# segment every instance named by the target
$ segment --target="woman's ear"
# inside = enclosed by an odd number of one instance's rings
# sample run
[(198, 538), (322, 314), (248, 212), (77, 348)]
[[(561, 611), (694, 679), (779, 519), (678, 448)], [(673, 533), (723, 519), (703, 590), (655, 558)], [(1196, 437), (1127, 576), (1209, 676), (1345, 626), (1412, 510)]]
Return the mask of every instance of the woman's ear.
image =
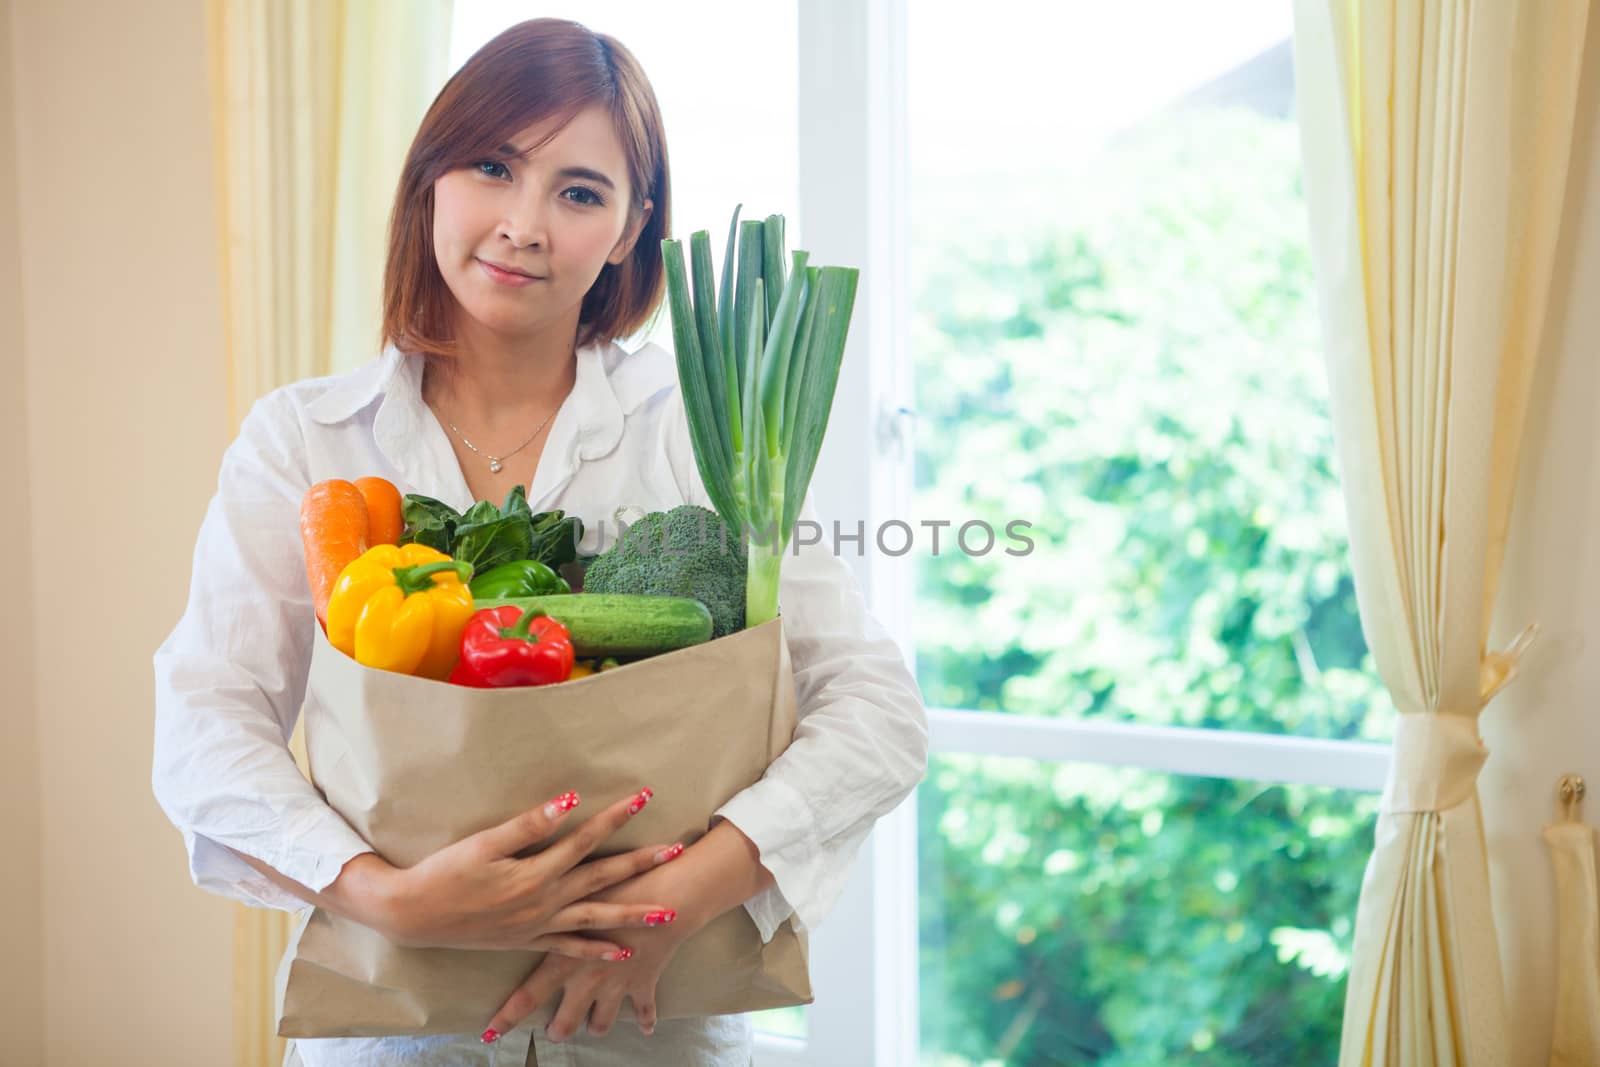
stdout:
[(607, 259), (608, 263), (614, 265), (620, 264), (630, 256), (642, 231), (653, 211), (653, 201), (647, 199), (637, 214), (637, 218), (629, 225)]

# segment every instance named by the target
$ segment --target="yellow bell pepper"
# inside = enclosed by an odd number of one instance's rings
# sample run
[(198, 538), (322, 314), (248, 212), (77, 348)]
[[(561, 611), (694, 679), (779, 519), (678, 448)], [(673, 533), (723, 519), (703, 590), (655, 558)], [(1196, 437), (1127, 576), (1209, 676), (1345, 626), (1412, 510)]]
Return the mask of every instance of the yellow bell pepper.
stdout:
[(331, 645), (369, 667), (442, 680), (450, 673), (459, 654), (462, 634), (474, 611), (470, 588), (471, 564), (456, 561), (425, 544), (377, 545), (348, 564), (337, 578), (327, 607), (327, 635)]

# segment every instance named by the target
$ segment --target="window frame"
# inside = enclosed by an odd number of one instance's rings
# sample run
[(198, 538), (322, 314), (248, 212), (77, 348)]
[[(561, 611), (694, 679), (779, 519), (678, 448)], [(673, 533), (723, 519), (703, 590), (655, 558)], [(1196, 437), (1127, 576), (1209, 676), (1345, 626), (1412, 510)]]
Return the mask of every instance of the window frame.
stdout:
[[(911, 394), (907, 360), (908, 264), (900, 251), (906, 236), (905, 48), (906, 0), (803, 0), (797, 5), (799, 180), (800, 225), (813, 261), (861, 267), (862, 278), (826, 438), (809, 490), (820, 516), (850, 526), (865, 519), (869, 539), (878, 519), (910, 513), (912, 454), (902, 433), (907, 421), (891, 417)], [(808, 1009), (807, 1037), (803, 1043), (757, 1035), (758, 1062), (790, 1067), (862, 1062), (862, 1048), (871, 1048), (876, 1063), (915, 1063), (919, 1020), (917, 1009), (918, 930), (916, 912), (904, 902), (916, 898), (916, 830), (914, 796), (878, 823), (859, 855), (845, 888), (825, 923), (811, 933), (811, 968), (816, 1000)], [(861, 583), (868, 606), (913, 662), (909, 609), (914, 576), (910, 555), (893, 560), (864, 551), (842, 555)]]

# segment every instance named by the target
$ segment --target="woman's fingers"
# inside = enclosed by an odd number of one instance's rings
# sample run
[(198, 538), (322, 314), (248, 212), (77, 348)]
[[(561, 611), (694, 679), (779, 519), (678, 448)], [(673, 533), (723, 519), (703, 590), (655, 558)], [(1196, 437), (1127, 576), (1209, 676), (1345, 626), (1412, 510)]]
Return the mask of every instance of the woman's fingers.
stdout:
[(626, 880), (676, 858), (683, 853), (684, 846), (680, 843), (669, 845), (655, 845), (643, 847), (609, 858), (581, 863), (558, 881), (558, 892), (563, 900), (577, 900)]
[(601, 990), (595, 1000), (589, 1014), (588, 1030), (591, 1035), (602, 1036), (608, 1034), (618, 1015), (622, 996), (621, 990), (608, 986)]
[(638, 793), (618, 801), (582, 823), (559, 841), (530, 858), (527, 862), (553, 873), (566, 871), (575, 866), (630, 819), (645, 807), (652, 794), (651, 790), (645, 789)]
[(534, 809), (522, 812), (496, 827), (483, 831), (476, 837), (496, 857), (509, 857), (548, 837), (580, 801), (576, 792), (567, 792)]
[(587, 972), (581, 972), (567, 980), (562, 989), (560, 1005), (554, 1017), (545, 1029), (546, 1038), (555, 1042), (565, 1041), (576, 1035), (585, 1024), (604, 976)]
[(633, 950), (611, 941), (593, 939), (571, 934), (554, 934), (534, 939), (528, 946), (529, 950), (555, 953), (573, 959), (579, 959), (618, 962), (631, 958)]
[(513, 1029), (559, 991), (568, 977), (584, 966), (584, 962), (551, 953), (545, 956), (524, 981), (494, 1014), (482, 1036), (484, 1043), (491, 1043)]
[(562, 933), (584, 930), (608, 930), (641, 927), (657, 927), (673, 922), (677, 916), (675, 910), (659, 905), (616, 904), (595, 902), (584, 902), (566, 906), (541, 923), (545, 930), (554, 933)]
[(652, 1036), (657, 1020), (654, 985), (645, 993), (634, 992), (630, 996), (634, 1004), (636, 1019), (642, 1033), (647, 1036)]

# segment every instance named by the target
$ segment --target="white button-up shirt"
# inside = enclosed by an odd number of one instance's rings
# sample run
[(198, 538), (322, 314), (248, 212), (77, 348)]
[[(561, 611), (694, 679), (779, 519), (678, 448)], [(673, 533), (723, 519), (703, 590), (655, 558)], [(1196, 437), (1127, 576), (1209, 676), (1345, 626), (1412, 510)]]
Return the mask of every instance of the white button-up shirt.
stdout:
[[(302, 381), (275, 391), (255, 404), (223, 458), (218, 487), (200, 526), (187, 609), (154, 658), (157, 701), (152, 788), (161, 807), (183, 836), (195, 885), (252, 905), (294, 910), (308, 905), (265, 880), (222, 845), (254, 857), (313, 890), (325, 889), (355, 855), (373, 850), (301, 775), (287, 747), (304, 697), (315, 623), (298, 522), (301, 497), (317, 481), (375, 475), (464, 511), (474, 502), (450, 443), (421, 396), (423, 359), (393, 349), (350, 374)], [(920, 780), (926, 768), (927, 728), (920, 692), (898, 648), (867, 608), (853, 573), (825, 541), (788, 551), (778, 591), (796, 682), (799, 724), (793, 743), (760, 780), (717, 810), (753, 840), (776, 885), (744, 905), (765, 941), (791, 913), (802, 927), (815, 927), (836, 900), (857, 850), (877, 819), (895, 807)], [(553, 421), (528, 497), (534, 512), (561, 509), (585, 521), (580, 553), (603, 552), (624, 522), (687, 502), (712, 507), (697, 471), (673, 355), (652, 343), (631, 354), (613, 342), (578, 349), (575, 384)], [(726, 1017), (661, 1026), (642, 1047), (636, 1027), (617, 1025), (607, 1039), (580, 1037), (560, 1047), (533, 1036), (539, 1062), (584, 1067), (626, 1063), (711, 1064), (748, 1062), (749, 1024)], [(301, 1039), (294, 1048), (304, 1066), (491, 1063), (476, 1034), (451, 1038)], [(808, 496), (800, 518), (819, 522)]]

